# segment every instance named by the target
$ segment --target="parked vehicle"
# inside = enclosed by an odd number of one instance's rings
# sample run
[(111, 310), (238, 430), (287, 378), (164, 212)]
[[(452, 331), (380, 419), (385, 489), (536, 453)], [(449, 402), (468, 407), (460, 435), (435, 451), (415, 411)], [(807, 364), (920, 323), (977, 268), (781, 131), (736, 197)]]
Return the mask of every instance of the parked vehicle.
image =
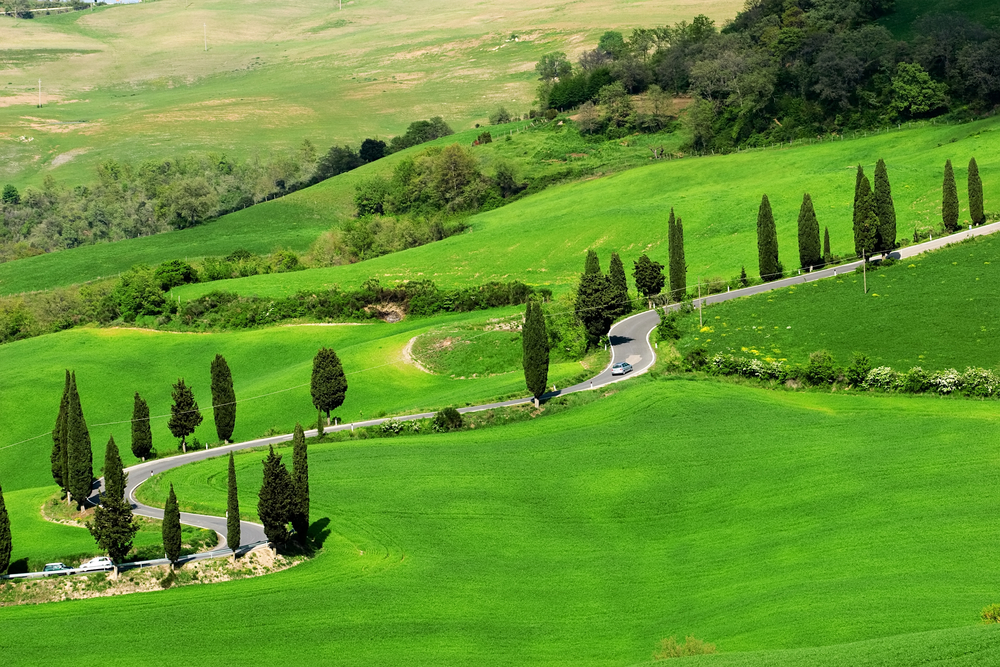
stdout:
[(60, 562), (53, 563), (49, 563), (44, 566), (43, 572), (58, 572), (71, 569), (64, 564)]
[(114, 564), (109, 557), (96, 557), (82, 564), (78, 569), (86, 571), (106, 571), (114, 569)]
[(633, 367), (629, 363), (623, 362), (613, 364), (612, 369), (612, 375), (624, 375), (633, 370)]

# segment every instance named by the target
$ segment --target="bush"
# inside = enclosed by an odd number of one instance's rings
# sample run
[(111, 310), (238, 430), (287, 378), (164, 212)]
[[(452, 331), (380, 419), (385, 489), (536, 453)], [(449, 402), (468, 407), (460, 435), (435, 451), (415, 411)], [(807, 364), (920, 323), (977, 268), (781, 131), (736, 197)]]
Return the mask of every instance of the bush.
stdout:
[(961, 376), (959, 381), (960, 383), (961, 392), (967, 396), (979, 398), (987, 398), (993, 396), (997, 391), (1000, 380), (992, 371), (980, 368), (968, 368)]
[(871, 370), (864, 381), (864, 387), (867, 389), (873, 389), (885, 391), (891, 391), (900, 387), (901, 383), (899, 374), (889, 367), (883, 366)]
[(681, 334), (677, 325), (678, 315), (675, 311), (662, 318), (657, 327), (657, 331), (659, 339), (665, 341), (681, 339)]
[(189, 264), (180, 260), (170, 260), (159, 265), (154, 273), (154, 279), (159, 283), (160, 287), (163, 291), (168, 291), (174, 287), (186, 284), (198, 282), (198, 275), (196, 270)]
[(901, 380), (901, 386), (902, 390), (908, 393), (922, 393), (930, 389), (929, 376), (921, 367), (913, 367)]
[(435, 414), (432, 424), (433, 430), (437, 432), (444, 432), (461, 429), (464, 422), (461, 414), (453, 407), (448, 407), (441, 410)]
[(854, 353), (852, 360), (845, 373), (845, 378), (849, 384), (855, 387), (861, 387), (866, 380), (872, 368), (872, 363), (867, 355), (860, 353)]
[(657, 651), (653, 655), (654, 660), (662, 660), (672, 658), (716, 653), (716, 646), (691, 636), (686, 637), (685, 641), (682, 645), (676, 641), (675, 637), (672, 636), (661, 641)]
[(981, 616), (982, 620), (987, 623), (1000, 623), (1000, 604), (992, 604), (982, 609)]
[(699, 347), (691, 350), (685, 355), (684, 360), (686, 366), (693, 371), (703, 370), (709, 363), (707, 352), (704, 348)]
[(390, 419), (383, 422), (380, 426), (380, 432), (384, 435), (389, 435), (391, 436), (398, 435), (403, 431), (404, 427), (403, 423), (394, 419)]
[(951, 394), (959, 389), (961, 376), (956, 369), (949, 369), (947, 370), (933, 373), (927, 378), (928, 389), (932, 390), (945, 395)]
[(489, 123), (492, 125), (497, 125), (509, 123), (512, 121), (512, 117), (505, 107), (500, 106), (489, 115)]
[(832, 384), (837, 378), (837, 370), (835, 366), (834, 359), (829, 352), (823, 350), (812, 353), (810, 356), (809, 362), (804, 372), (804, 379), (810, 384), (815, 385)]

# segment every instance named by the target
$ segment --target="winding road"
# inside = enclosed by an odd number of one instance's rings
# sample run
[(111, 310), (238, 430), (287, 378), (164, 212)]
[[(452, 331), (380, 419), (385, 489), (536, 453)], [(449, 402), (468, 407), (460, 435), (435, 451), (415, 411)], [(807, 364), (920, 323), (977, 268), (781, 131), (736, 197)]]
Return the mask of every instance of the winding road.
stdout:
[[(658, 310), (647, 310), (615, 323), (608, 334), (612, 349), (611, 362), (603, 371), (590, 380), (545, 394), (544, 399), (582, 391), (595, 390), (645, 373), (654, 365), (656, 354), (648, 339), (660, 320)], [(189, 463), (226, 455), (232, 451), (289, 442), (293, 435), (288, 434), (243, 442), (211, 449), (194, 451), (164, 459), (139, 464), (126, 469), (128, 480), (126, 495), (137, 515), (162, 519), (163, 510), (145, 505), (135, 499), (135, 489), (153, 476)], [(695, 300), (695, 307), (718, 303), (852, 272), (863, 264), (859, 261), (729, 292), (711, 295)], [(893, 258), (904, 259), (973, 237), (1000, 232), (1000, 221), (934, 240), (900, 249), (890, 254)], [(225, 544), (226, 518), (187, 513), (181, 513), (181, 523), (217, 531), (222, 539), (219, 549), (199, 557), (231, 553)], [(379, 425), (389, 420), (404, 421), (431, 418), (435, 413), (430, 412), (342, 424), (325, 428), (326, 433)], [(241, 550), (266, 542), (262, 525), (241, 521)], [(532, 399), (522, 398), (458, 409), (460, 413), (470, 413), (530, 403)], [(629, 375), (611, 376), (611, 365), (627, 361), (634, 369)], [(305, 431), (306, 437), (316, 437), (317, 429)], [(680, 305), (674, 304), (666, 309), (676, 309)]]

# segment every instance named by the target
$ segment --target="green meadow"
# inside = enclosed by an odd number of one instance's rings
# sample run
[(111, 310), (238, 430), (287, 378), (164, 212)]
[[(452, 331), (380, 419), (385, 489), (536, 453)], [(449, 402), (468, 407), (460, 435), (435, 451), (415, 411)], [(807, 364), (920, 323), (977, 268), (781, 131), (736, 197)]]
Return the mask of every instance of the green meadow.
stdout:
[[(906, 397), (868, 397), (778, 392), (699, 381), (649, 377), (610, 390), (608, 397), (556, 415), (496, 429), (311, 445), (312, 535), (324, 544), (318, 558), (290, 570), (253, 580), (119, 598), (0, 610), (5, 660), (12, 664), (97, 656), (155, 665), (179, 643), (209, 660), (231, 661), (236, 641), (261, 660), (283, 659), (291, 648), (317, 662), (442, 664), (632, 664), (648, 661), (662, 637), (691, 635), (717, 644), (725, 664), (847, 664), (910, 664), (938, 658), (997, 660), (996, 633), (979, 627), (979, 610), (997, 599), (997, 535), (991, 506), (998, 416), (992, 405)], [(181, 502), (225, 509), (225, 460), (221, 458), (167, 472), (154, 491), (172, 481)], [(254, 509), (262, 452), (237, 455), (241, 507)], [(170, 618), (170, 632), (146, 633), (134, 643), (134, 618)], [(82, 615), (93, 641), (81, 644), (74, 636)]]
[[(216, 353), (225, 356), (232, 370), (239, 405), (234, 441), (250, 440), (271, 433), (290, 433), (296, 422), (315, 425), (317, 415), (310, 398), (309, 385), (313, 358), (320, 346), (334, 347), (343, 362), (349, 383), (348, 397), (336, 416), (344, 420), (436, 410), (447, 406), (480, 403), (493, 398), (525, 395), (523, 373), (519, 367), (483, 375), (456, 360), (444, 375), (430, 374), (405, 361), (402, 351), (412, 337), (444, 327), (484, 326), (497, 317), (516, 318), (521, 311), (517, 308), (428, 319), (408, 319), (401, 323), (334, 326), (292, 326), (219, 334), (179, 334), (144, 330), (82, 328), (0, 346), (5, 388), (0, 397), (0, 413), (4, 414), (4, 437), (0, 445), (0, 478), (5, 492), (52, 485), (49, 467), (51, 437), (67, 366), (75, 371), (94, 451), (95, 469), (100, 469), (108, 437), (114, 435), (127, 466), (136, 461), (129, 450), (133, 395), (137, 391), (149, 402), (155, 448), (163, 455), (177, 451), (178, 443), (167, 430), (172, 383), (183, 376), (203, 410), (204, 420), (193, 435), (202, 443), (217, 443), (211, 408), (210, 364)], [(579, 362), (553, 362), (549, 380), (559, 385), (604, 367), (606, 355), (588, 358), (592, 371)]]
[(684, 336), (678, 347), (683, 351), (703, 346), (710, 354), (721, 353), (786, 359), (795, 363), (805, 363), (810, 353), (823, 349), (832, 353), (839, 364), (847, 366), (854, 351), (867, 354), (875, 365), (888, 365), (901, 372), (917, 365), (929, 371), (969, 367), (1000, 368), (1000, 329), (997, 325), (1000, 297), (994, 287), (1000, 280), (1000, 239), (990, 236), (963, 242), (867, 273), (868, 294), (863, 293), (863, 276), (852, 272), (835, 279), (824, 280), (707, 307), (703, 313), (708, 331), (699, 330), (697, 314), (684, 318)]

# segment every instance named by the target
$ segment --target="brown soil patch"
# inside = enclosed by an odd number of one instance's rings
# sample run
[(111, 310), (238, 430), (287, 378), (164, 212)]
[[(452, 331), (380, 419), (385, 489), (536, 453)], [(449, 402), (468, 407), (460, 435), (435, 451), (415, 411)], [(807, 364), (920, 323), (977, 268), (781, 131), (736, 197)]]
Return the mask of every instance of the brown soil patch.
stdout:
[(380, 304), (374, 304), (365, 308), (365, 312), (372, 313), (378, 318), (388, 323), (393, 323), (401, 321), (405, 318), (405, 311), (398, 304), (390, 303), (382, 303)]
[(428, 374), (434, 374), (413, 357), (412, 353), (413, 345), (419, 336), (415, 336), (409, 340), (402, 350), (401, 355), (405, 363), (407, 363)]

